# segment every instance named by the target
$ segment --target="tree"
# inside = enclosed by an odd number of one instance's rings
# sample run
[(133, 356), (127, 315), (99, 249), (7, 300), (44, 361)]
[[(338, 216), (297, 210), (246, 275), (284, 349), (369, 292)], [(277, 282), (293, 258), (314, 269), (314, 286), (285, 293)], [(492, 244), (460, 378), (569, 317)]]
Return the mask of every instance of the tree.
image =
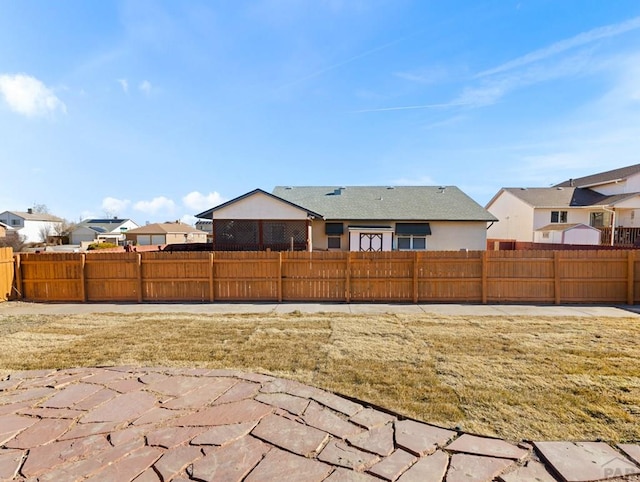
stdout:
[(15, 232), (8, 235), (4, 237), (0, 238), (0, 247), (11, 247), (15, 253), (22, 251), (25, 246), (26, 237)]
[(34, 213), (45, 214), (50, 214), (49, 210), (46, 204), (33, 203), (32, 210)]
[(72, 231), (76, 229), (77, 223), (64, 219), (59, 223), (53, 224), (53, 233), (60, 238), (69, 237)]

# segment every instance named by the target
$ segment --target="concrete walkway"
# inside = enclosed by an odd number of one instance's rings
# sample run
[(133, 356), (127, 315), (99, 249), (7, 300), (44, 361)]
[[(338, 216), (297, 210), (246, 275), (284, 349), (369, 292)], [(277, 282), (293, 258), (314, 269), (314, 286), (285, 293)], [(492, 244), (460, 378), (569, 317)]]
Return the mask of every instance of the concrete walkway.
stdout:
[(640, 306), (558, 305), (507, 305), (445, 304), (399, 304), (377, 303), (360, 304), (350, 303), (182, 303), (36, 303), (12, 301), (0, 304), (0, 315), (55, 314), (108, 313), (197, 313), (201, 314), (230, 313), (248, 314), (283, 313), (299, 312), (306, 313), (331, 313), (374, 314), (395, 313), (418, 314), (477, 316), (565, 316), (588, 317), (619, 317), (640, 316)]
[(105, 367), (19, 372), (0, 382), (0, 479), (26, 481), (126, 481), (149, 482), (182, 481), (290, 481), (367, 482), (383, 481), (489, 482), (640, 480), (640, 444), (609, 445), (601, 442), (550, 442), (514, 443), (472, 435), (411, 420), (299, 383), (264, 375), (225, 370), (161, 368)]

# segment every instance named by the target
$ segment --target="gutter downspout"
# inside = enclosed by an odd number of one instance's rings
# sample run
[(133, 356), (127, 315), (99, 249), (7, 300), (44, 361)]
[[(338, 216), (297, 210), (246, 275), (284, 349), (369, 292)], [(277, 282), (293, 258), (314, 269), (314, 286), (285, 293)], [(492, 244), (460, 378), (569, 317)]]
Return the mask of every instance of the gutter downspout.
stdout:
[(615, 208), (609, 209), (605, 206), (601, 206), (602, 209), (610, 213), (612, 213), (611, 224), (611, 225), (610, 246), (614, 246), (615, 222), (615, 217), (616, 211), (615, 213)]

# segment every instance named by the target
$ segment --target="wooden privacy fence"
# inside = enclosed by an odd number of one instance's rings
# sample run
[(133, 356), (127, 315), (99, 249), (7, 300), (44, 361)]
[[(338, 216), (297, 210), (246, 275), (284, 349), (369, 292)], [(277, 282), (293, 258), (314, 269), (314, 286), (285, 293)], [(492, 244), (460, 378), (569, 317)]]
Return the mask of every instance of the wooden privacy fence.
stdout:
[(132, 302), (191, 301), (207, 302), (222, 301), (331, 301), (354, 302), (454, 302), (490, 303), (505, 302), (548, 303), (634, 303), (640, 296), (640, 287), (636, 251), (492, 251), (348, 253), (343, 252), (173, 252), (65, 254), (60, 253), (22, 254), (15, 256), (16, 290), (26, 299), (36, 301), (121, 301)]
[(8, 247), (0, 247), (0, 302), (5, 301), (11, 296), (14, 276), (14, 261), (12, 248)]

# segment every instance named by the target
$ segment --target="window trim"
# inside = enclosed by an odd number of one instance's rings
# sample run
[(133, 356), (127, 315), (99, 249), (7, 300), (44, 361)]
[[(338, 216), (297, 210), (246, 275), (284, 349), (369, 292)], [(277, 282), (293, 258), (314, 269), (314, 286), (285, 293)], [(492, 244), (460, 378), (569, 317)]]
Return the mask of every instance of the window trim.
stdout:
[(555, 224), (566, 224), (568, 221), (568, 211), (564, 210), (552, 210), (551, 212), (551, 216), (550, 223)]
[[(427, 235), (401, 235), (396, 237), (396, 251), (427, 251)], [(414, 243), (416, 239), (424, 240), (424, 248), (415, 248)], [(400, 240), (409, 240), (409, 248), (400, 248)]]

